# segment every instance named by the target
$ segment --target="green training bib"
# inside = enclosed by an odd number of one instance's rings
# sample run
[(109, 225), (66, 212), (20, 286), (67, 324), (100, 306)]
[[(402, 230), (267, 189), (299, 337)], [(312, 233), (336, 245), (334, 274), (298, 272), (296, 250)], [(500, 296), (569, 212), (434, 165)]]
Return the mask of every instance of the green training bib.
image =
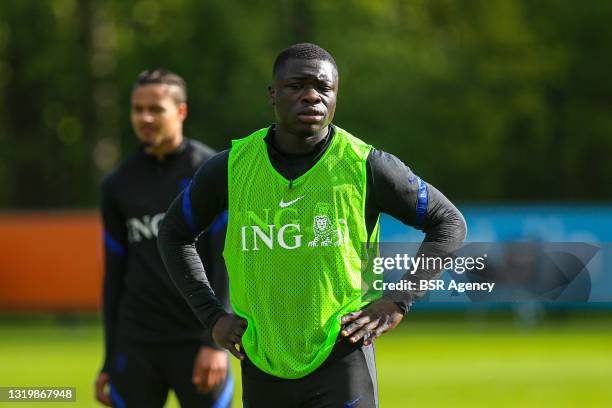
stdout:
[(360, 309), (366, 304), (361, 274), (361, 263), (365, 242), (378, 241), (378, 221), (370, 240), (367, 234), (364, 212), (366, 192), (366, 159), (372, 147), (335, 126), (335, 135), (320, 160), (307, 172), (293, 181), (286, 180), (272, 167), (264, 140), (269, 128), (262, 129), (243, 139), (233, 141), (228, 164), (228, 221), (224, 255), (229, 275), (231, 303), (235, 313), (249, 321), (242, 341), (247, 356), (261, 370), (280, 378), (300, 378), (315, 370), (329, 355), (339, 334), (341, 315)]

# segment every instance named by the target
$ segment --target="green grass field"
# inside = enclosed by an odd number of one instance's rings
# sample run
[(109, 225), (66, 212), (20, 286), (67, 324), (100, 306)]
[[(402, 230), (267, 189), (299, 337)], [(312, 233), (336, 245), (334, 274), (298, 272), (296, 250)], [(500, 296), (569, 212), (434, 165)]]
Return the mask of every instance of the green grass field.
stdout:
[[(546, 323), (530, 329), (522, 328), (509, 320), (492, 322), (466, 320), (465, 316), (459, 315), (452, 319), (422, 318), (407, 318), (397, 330), (384, 336), (377, 343), (378, 372), (381, 407), (518, 407), (611, 407), (612, 403), (612, 325), (610, 319), (572, 319), (559, 323)], [(77, 388), (77, 402), (64, 404), (37, 402), (36, 406), (98, 407), (93, 398), (93, 381), (100, 364), (102, 347), (100, 324), (94, 320), (59, 323), (52, 318), (22, 321), (14, 317), (0, 321), (0, 386), (73, 386)], [(233, 407), (240, 407), (240, 390), (236, 391)], [(175, 399), (171, 397), (167, 406), (177, 407)], [(0, 402), (0, 407), (16, 405)], [(233, 358), (235, 373), (239, 372)], [(16, 404), (25, 407), (29, 404)]]

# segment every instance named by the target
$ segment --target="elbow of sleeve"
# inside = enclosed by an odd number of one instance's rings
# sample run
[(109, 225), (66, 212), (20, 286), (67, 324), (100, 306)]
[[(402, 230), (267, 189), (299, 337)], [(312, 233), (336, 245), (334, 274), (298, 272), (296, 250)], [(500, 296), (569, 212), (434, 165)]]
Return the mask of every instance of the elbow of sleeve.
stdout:
[(467, 237), (468, 227), (467, 229), (467, 224), (464, 217), (461, 212), (460, 213), (457, 209), (458, 223), (458, 228), (457, 226), (458, 234), (458, 240), (459, 238), (461, 242), (464, 242)]

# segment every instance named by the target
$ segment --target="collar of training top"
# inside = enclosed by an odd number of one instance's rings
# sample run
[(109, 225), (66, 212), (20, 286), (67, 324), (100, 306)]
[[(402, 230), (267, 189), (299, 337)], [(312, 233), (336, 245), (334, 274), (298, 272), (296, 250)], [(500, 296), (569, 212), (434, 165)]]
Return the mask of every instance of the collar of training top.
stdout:
[(286, 153), (281, 151), (276, 148), (274, 140), (275, 136), (276, 124), (272, 124), (269, 129), (265, 137), (264, 136), (264, 141), (268, 147), (275, 156), (279, 156), (285, 158), (293, 158), (308, 157), (317, 156), (326, 149), (335, 134), (335, 129), (332, 123), (328, 125), (328, 132), (326, 136), (314, 149), (315, 150), (305, 153)]
[[(186, 149), (188, 145), (189, 140), (184, 137), (181, 143), (174, 151), (168, 153), (164, 156), (163, 161), (176, 157), (182, 154)], [(145, 146), (141, 144), (139, 147), (139, 151), (145, 156), (159, 161), (156, 155), (145, 153)]]

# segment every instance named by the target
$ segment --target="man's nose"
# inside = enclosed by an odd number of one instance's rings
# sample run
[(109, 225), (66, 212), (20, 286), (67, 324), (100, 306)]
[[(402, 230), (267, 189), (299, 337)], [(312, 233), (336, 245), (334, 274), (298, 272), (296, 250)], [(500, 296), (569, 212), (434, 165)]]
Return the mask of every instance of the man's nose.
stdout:
[(304, 89), (302, 96), (302, 100), (310, 104), (314, 104), (320, 102), (321, 99), (319, 94), (315, 88), (316, 87), (310, 86), (305, 86)]
[(140, 115), (140, 119), (142, 122), (149, 123), (153, 122), (154, 118), (154, 117), (151, 112), (147, 111), (143, 111)]

